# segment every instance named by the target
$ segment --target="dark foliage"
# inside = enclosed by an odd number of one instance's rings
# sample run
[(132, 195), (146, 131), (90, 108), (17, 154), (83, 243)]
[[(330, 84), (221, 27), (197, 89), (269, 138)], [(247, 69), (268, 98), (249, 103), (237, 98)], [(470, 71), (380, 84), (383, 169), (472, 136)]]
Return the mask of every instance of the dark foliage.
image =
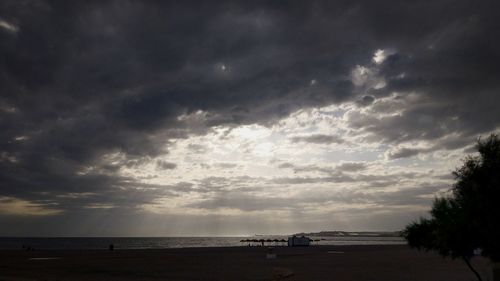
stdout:
[(479, 247), (483, 248), (483, 255), (490, 258), (494, 262), (500, 262), (500, 152), (500, 141), (496, 135), (492, 135), (487, 140), (478, 142), (478, 150), (480, 155), (477, 157), (468, 157), (465, 161), (463, 166), (453, 173), (458, 181), (454, 184), (453, 195), (454, 200), (463, 210), (463, 220), (477, 233), (475, 238)]
[(477, 148), (480, 156), (469, 156), (464, 160), (464, 164), (453, 173), (456, 179), (451, 195), (435, 199), (429, 218), (423, 218), (408, 225), (402, 234), (408, 242), (411, 247), (427, 251), (432, 250), (443, 256), (458, 257), (462, 258), (480, 280), (480, 277), (472, 267), (469, 262), (474, 255), (474, 249), (482, 248), (482, 255), (489, 258), (494, 262), (500, 261), (500, 202), (498, 202), (500, 198), (500, 140), (497, 135), (492, 135), (487, 139), (478, 141)]

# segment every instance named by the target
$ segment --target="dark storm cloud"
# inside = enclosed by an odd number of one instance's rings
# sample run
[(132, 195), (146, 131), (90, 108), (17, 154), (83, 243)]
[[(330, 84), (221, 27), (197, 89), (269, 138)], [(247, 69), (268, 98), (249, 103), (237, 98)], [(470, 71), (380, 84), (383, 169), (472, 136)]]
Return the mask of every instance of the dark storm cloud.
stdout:
[(417, 155), (420, 153), (425, 151), (424, 149), (406, 148), (401, 148), (394, 151), (389, 152), (387, 156), (388, 156), (388, 159), (392, 159), (405, 158)]
[(469, 149), (475, 146), (471, 145), (478, 139), (473, 136), (466, 136), (460, 135), (458, 136), (454, 136), (442, 138), (435, 141), (433, 146), (425, 148), (411, 147), (394, 147), (386, 152), (386, 158), (390, 160), (396, 159), (405, 158), (416, 156), (422, 154), (429, 153), (441, 150), (450, 150), (462, 148), (465, 153), (472, 153), (476, 151)]
[[(392, 45), (397, 48), (397, 53), (389, 57), (379, 68), (378, 75), (386, 78), (387, 87), (380, 90), (373, 90), (372, 95), (380, 97), (393, 91), (401, 93), (409, 92), (418, 93), (420, 97), (401, 108), (401, 114), (379, 119), (366, 119), (361, 127), (373, 133), (377, 138), (391, 143), (410, 140), (428, 140), (437, 141), (441, 138), (451, 134), (461, 134), (461, 139), (469, 143), (480, 134), (487, 133), (498, 128), (500, 116), (495, 108), (498, 101), (499, 84), (494, 77), (500, 74), (498, 45), (500, 41), (493, 35), (499, 26), (496, 13), (490, 8), (498, 8), (497, 4), (487, 3), (483, 6), (475, 5), (471, 2), (464, 1), (453, 7), (436, 3), (431, 13), (441, 14), (442, 18), (426, 17), (427, 23), (434, 27), (421, 36), (418, 42), (408, 38)], [(415, 16), (420, 8), (416, 7)]]
[(372, 96), (364, 96), (355, 102), (361, 106), (366, 106), (370, 105), (374, 102), (375, 98)]
[(177, 164), (169, 162), (162, 160), (157, 160), (156, 164), (158, 169), (164, 170), (175, 169), (177, 166)]
[(343, 163), (336, 167), (337, 170), (347, 172), (354, 172), (363, 170), (367, 168), (367, 166), (365, 163), (359, 162), (345, 162), (347, 163)]
[[(118, 169), (168, 152), (168, 140), (206, 133), (211, 126), (259, 123), (268, 125), (300, 108), (353, 101), (367, 107), (376, 105), (377, 99), (388, 96), (392, 91), (420, 93), (422, 97), (418, 102), (408, 104), (399, 116), (372, 119), (362, 116), (350, 119), (352, 126), (372, 133), (377, 140), (391, 143), (419, 139), (435, 141), (455, 132), (469, 138), (499, 127), (500, 116), (498, 108), (499, 74), (498, 4), (494, 2), (450, 1), (421, 2), (373, 1), (222, 2), (78, 1), (1, 1), (0, 7), (0, 195), (57, 204), (71, 210), (71, 204), (57, 196), (69, 193), (93, 193), (95, 203), (126, 202), (126, 198), (139, 198), (128, 202), (132, 206), (152, 201), (161, 193), (145, 191), (134, 197), (142, 185), (136, 179), (117, 176)], [(385, 78), (387, 86), (381, 89), (357, 89), (348, 75), (356, 65), (371, 66), (373, 53), (385, 47), (397, 50), (378, 67), (378, 75)], [(294, 140), (303, 142), (328, 143), (341, 141), (333, 137), (316, 135)], [(118, 153), (126, 159), (116, 164), (108, 164), (102, 157)], [(164, 168), (175, 168), (176, 163), (168, 163)], [(195, 118), (200, 110), (205, 114), (199, 119)]]
[[(406, 172), (390, 174), (360, 173), (360, 170), (352, 170), (346, 169), (342, 170), (342, 165), (339, 169), (333, 170), (318, 169), (314, 166), (305, 166), (303, 171), (301, 171), (299, 166), (299, 172), (324, 172), (329, 176), (306, 176), (284, 177), (277, 177), (269, 180), (266, 184), (274, 184), (290, 186), (293, 185), (316, 184), (356, 183), (365, 186), (383, 188), (400, 185), (409, 180), (426, 179), (432, 178), (438, 180), (443, 180), (442, 175), (433, 175), (426, 172)], [(351, 173), (344, 173), (346, 172), (353, 172)]]
[(340, 174), (343, 172), (358, 172), (366, 169), (367, 165), (362, 162), (348, 162), (342, 163), (333, 167), (322, 167), (315, 165), (295, 165), (289, 162), (285, 162), (278, 165), (277, 167), (281, 169), (292, 169), (295, 173), (308, 172), (316, 172), (328, 174)]
[(304, 194), (299, 198), (292, 198), (276, 196), (256, 196), (250, 193), (232, 192), (227, 192), (221, 195), (216, 195), (212, 198), (187, 205), (189, 207), (208, 209), (230, 208), (245, 211), (274, 210), (295, 210), (311, 204), (317, 205), (337, 203), (364, 204), (372, 204), (383, 206), (425, 206), (429, 205), (437, 194), (447, 191), (443, 185), (434, 186), (420, 185), (413, 187), (391, 191), (381, 191), (375, 192), (355, 190), (332, 190), (326, 194)]
[(327, 144), (338, 143), (342, 143), (345, 141), (344, 140), (337, 136), (330, 135), (316, 134), (315, 135), (305, 136), (301, 136), (293, 137), (292, 136), (291, 141), (296, 143), (299, 142), (304, 142), (316, 144)]

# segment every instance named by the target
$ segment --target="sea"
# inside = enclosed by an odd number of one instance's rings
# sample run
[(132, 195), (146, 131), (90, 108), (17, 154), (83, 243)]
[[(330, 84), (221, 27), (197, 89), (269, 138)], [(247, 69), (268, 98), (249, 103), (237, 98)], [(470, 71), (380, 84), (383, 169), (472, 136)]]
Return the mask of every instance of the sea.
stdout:
[[(108, 249), (111, 244), (117, 249), (154, 249), (177, 248), (200, 247), (228, 247), (251, 246), (260, 246), (263, 242), (250, 242), (246, 240), (287, 240), (288, 236), (271, 236), (259, 235), (248, 237), (0, 237), (0, 249), (23, 249), (27, 248), (34, 249)], [(313, 236), (312, 246), (317, 245), (382, 245), (405, 244), (404, 239), (397, 237), (349, 236), (343, 237), (323, 236)], [(265, 242), (265, 246), (286, 246), (285, 242)]]

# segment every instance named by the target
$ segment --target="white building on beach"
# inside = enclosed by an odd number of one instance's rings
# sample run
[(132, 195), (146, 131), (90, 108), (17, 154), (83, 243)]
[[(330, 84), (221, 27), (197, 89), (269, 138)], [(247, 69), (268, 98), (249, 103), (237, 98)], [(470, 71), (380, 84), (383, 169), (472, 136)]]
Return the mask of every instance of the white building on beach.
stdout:
[(309, 237), (303, 236), (297, 236), (293, 235), (295, 236), (288, 237), (288, 245), (289, 247), (302, 246), (310, 246), (311, 239)]

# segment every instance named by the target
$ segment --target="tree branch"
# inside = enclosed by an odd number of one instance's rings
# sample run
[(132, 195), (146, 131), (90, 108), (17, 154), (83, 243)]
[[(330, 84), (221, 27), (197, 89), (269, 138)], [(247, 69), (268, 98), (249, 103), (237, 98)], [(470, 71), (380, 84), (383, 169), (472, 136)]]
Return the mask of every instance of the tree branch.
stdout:
[(482, 279), (478, 272), (474, 269), (470, 262), (470, 259), (465, 256), (462, 256), (462, 258), (465, 262), (471, 271), (475, 274), (479, 281), (482, 281)]

